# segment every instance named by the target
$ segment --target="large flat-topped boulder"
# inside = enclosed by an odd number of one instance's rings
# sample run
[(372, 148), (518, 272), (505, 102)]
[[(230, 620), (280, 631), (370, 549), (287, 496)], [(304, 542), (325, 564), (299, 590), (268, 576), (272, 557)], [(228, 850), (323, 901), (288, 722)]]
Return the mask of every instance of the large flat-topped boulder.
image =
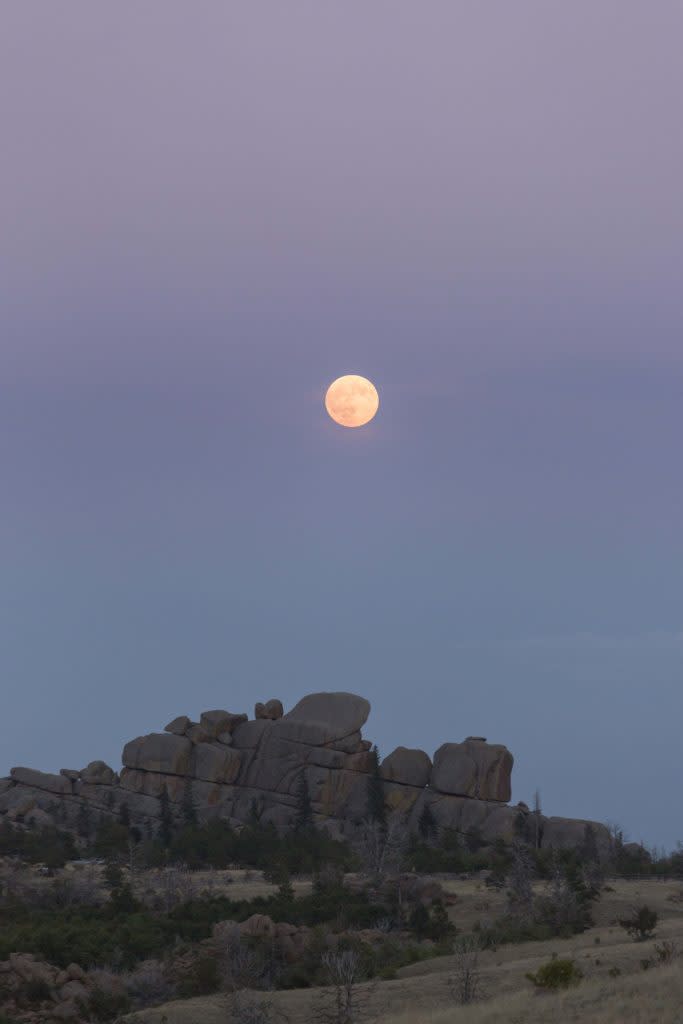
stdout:
[(53, 774), (23, 767), (16, 767), (11, 769), (10, 776), (14, 782), (59, 795), (70, 795), (73, 790), (72, 781), (59, 774)]
[(432, 761), (424, 751), (399, 746), (381, 762), (380, 773), (382, 778), (388, 781), (423, 788), (428, 784), (432, 768)]
[(154, 733), (131, 740), (124, 748), (122, 758), (125, 767), (178, 775), (189, 774), (192, 744), (189, 739), (169, 733)]
[(272, 729), (277, 729), (280, 736), (302, 743), (313, 745), (332, 744), (360, 731), (367, 719), (370, 712), (370, 704), (366, 699), (354, 694), (341, 692), (311, 694), (301, 699), (295, 707), (282, 718), (273, 723)]
[(478, 740), (469, 740), (462, 743), (445, 743), (436, 751), (430, 781), (431, 787), (442, 793), (492, 801), (505, 802), (510, 801), (513, 758), (506, 746), (489, 744)]
[(611, 847), (611, 838), (608, 828), (603, 824), (592, 821), (580, 819), (570, 819), (559, 817), (542, 818), (541, 826), (542, 830), (541, 846), (544, 848), (569, 849), (580, 847), (586, 841), (587, 827), (592, 829), (598, 851), (601, 857), (607, 856)]

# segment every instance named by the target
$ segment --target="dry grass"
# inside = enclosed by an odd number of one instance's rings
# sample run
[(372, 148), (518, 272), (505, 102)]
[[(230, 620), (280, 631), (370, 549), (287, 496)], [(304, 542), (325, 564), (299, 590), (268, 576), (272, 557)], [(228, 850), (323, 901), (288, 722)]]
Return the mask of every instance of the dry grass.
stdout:
[[(596, 1024), (683, 1024), (683, 958), (671, 965), (642, 971), (641, 959), (654, 957), (654, 943), (665, 939), (674, 940), (683, 951), (683, 903), (671, 899), (682, 887), (674, 883), (613, 881), (613, 892), (606, 892), (595, 912), (596, 926), (584, 934), (565, 939), (510, 945), (480, 954), (484, 998), (474, 1006), (462, 1008), (453, 1004), (449, 982), (454, 966), (453, 957), (441, 957), (402, 968), (397, 979), (374, 985), (370, 996), (376, 1024), (570, 1024), (575, 1021)], [(214, 996), (173, 1003), (134, 1016), (142, 1024), (176, 1024), (227, 1024), (231, 1019), (228, 996)], [(447, 883), (457, 897), (451, 914), (464, 932), (476, 922), (495, 917), (502, 907), (503, 897), (472, 881)], [(579, 987), (558, 995), (538, 995), (525, 977), (553, 955), (575, 959), (585, 977)], [(660, 914), (656, 940), (637, 943), (628, 938), (617, 922), (637, 904), (646, 903)], [(314, 1021), (315, 994), (311, 989), (272, 993), (273, 1000), (292, 1024), (307, 1024)], [(608, 973), (615, 967), (622, 972), (616, 979)], [(264, 883), (245, 881), (245, 887)]]

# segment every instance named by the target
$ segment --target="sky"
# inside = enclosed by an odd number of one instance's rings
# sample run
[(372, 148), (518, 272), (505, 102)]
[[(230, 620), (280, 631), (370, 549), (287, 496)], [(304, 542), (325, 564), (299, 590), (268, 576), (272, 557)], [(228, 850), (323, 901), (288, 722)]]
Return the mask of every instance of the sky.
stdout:
[[(531, 801), (538, 786), (545, 813), (618, 822), (630, 838), (670, 848), (683, 836), (680, 808), (680, 723), (683, 718), (683, 470), (683, 287), (683, 136), (680, 131), (682, 8), (678, 0), (489, 1), (413, 0), (149, 0), (22, 2), (0, 12), (0, 693), (0, 775), (19, 764), (53, 771), (103, 758), (118, 767), (124, 741), (215, 706), (240, 713), (273, 696), (289, 707), (306, 692), (342, 689), (366, 695), (374, 707), (364, 733), (386, 754), (399, 744), (427, 749), (474, 734), (507, 744), (515, 756), (512, 799)], [(373, 379), (382, 403), (376, 420), (357, 431), (336, 426), (324, 412), (324, 389), (343, 372)]]

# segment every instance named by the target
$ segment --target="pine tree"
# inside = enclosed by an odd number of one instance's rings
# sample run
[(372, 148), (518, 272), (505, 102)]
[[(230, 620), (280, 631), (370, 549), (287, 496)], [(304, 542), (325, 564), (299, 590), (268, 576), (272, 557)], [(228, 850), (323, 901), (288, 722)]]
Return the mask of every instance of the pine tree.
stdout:
[(194, 801), (193, 787), (192, 780), (188, 777), (185, 782), (183, 795), (182, 810), (183, 821), (186, 826), (196, 826), (198, 822), (197, 814)]
[(104, 872), (104, 880), (106, 886), (112, 893), (123, 888), (124, 882), (124, 878), (122, 869), (119, 863), (112, 859), (107, 862)]
[(164, 846), (168, 847), (172, 841), (173, 831), (173, 818), (170, 806), (170, 802), (166, 785), (164, 784), (159, 798), (160, 808), (160, 821), (159, 836)]
[(93, 827), (92, 818), (90, 809), (84, 801), (79, 806), (76, 819), (76, 828), (79, 836), (87, 840), (91, 838)]
[(418, 831), (422, 839), (426, 842), (434, 841), (438, 836), (438, 826), (429, 803), (425, 802), (425, 804), (418, 820)]
[(313, 811), (307, 777), (305, 768), (301, 773), (297, 784), (296, 795), (296, 813), (294, 821), (294, 829), (297, 831), (303, 831), (311, 829), (313, 825)]
[(367, 786), (367, 815), (369, 820), (379, 823), (382, 827), (386, 827), (386, 810), (384, 800), (384, 793), (383, 780), (380, 773), (380, 760), (378, 748), (375, 744), (370, 751), (371, 759), (371, 766)]

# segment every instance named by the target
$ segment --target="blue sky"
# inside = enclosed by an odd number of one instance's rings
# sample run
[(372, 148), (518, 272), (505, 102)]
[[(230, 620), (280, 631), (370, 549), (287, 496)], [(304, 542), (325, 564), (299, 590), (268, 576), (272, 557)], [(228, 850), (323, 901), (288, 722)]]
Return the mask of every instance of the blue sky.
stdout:
[[(99, 5), (73, 0), (58, 10), (27, 0), (4, 13), (0, 45), (0, 115), (4, 128), (0, 252), (0, 659), (2, 771), (21, 763), (52, 770), (102, 757), (117, 765), (123, 742), (176, 716), (218, 706), (240, 711), (274, 695), (290, 705), (306, 691), (342, 688), (364, 693), (374, 705), (367, 731), (386, 754), (398, 743), (427, 748), (474, 733), (508, 744), (516, 757), (512, 798), (529, 800), (538, 785), (546, 812), (615, 820), (634, 838), (671, 847), (683, 834), (677, 814), (683, 644), (680, 439), (683, 427), (681, 135), (678, 131), (683, 13), (678, 2), (458, 3), (163, 3)], [(347, 432), (327, 420), (322, 403), (326, 384), (345, 371), (367, 374), (380, 389), (381, 413), (366, 429)]]

